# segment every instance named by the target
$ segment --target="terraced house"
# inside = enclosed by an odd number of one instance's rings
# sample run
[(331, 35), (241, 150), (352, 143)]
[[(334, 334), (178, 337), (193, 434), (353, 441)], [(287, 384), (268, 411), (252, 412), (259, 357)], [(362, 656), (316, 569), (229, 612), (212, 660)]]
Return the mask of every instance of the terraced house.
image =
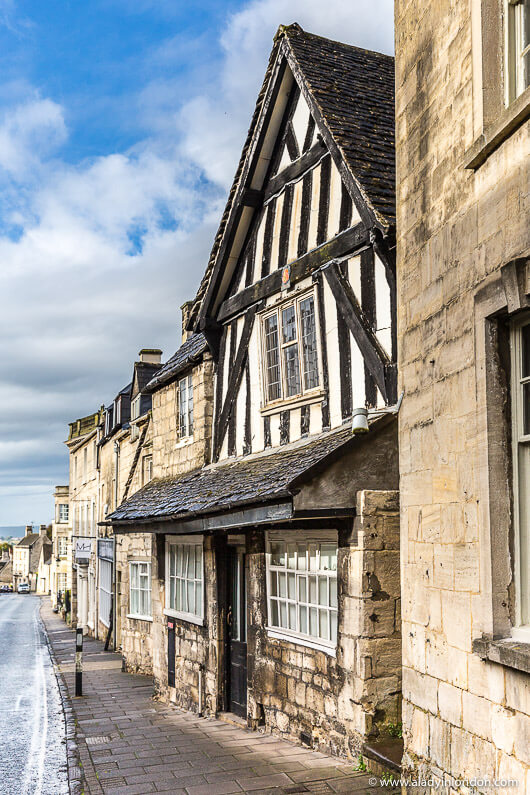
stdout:
[[(151, 534), (150, 559), (136, 571), (131, 553), (129, 611), (134, 621), (135, 605), (151, 605), (153, 667), (159, 692), (178, 704), (206, 714), (236, 713), (252, 727), (263, 726), (311, 745), (350, 755), (382, 736), (400, 717), (401, 667), (397, 433), (394, 159), (394, 59), (318, 37), (294, 25), (279, 28), (230, 194), (196, 300), (187, 308), (186, 329), (193, 334), (178, 353), (187, 365), (169, 373), (173, 391), (153, 393), (153, 479), (107, 517), (116, 538), (133, 551), (137, 540)], [(212, 394), (196, 417), (195, 366), (200, 354), (181, 355), (199, 337), (213, 362)], [(189, 448), (188, 471), (176, 472), (167, 462), (179, 460)], [(174, 407), (155, 420), (155, 398)], [(202, 461), (190, 452), (200, 439)], [(156, 375), (152, 388), (165, 382)]]

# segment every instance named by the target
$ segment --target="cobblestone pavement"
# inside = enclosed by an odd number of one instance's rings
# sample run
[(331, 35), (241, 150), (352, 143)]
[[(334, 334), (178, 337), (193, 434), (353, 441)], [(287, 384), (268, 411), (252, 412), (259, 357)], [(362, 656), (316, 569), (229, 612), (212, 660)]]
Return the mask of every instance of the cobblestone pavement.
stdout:
[(120, 655), (103, 651), (103, 644), (88, 638), (84, 640), (83, 698), (74, 698), (75, 635), (51, 609), (48, 600), (43, 600), (41, 612), (59, 670), (65, 681), (75, 720), (77, 744), (83, 779), (76, 788), (79, 792), (139, 795), (155, 792), (165, 792), (174, 795), (226, 795), (244, 792), (258, 795), (292, 793), (369, 793), (392, 792), (391, 788), (372, 785), (370, 774), (356, 771), (354, 767), (336, 759), (267, 734), (256, 733), (215, 719), (199, 718), (195, 715), (154, 701), (151, 678), (122, 672)]

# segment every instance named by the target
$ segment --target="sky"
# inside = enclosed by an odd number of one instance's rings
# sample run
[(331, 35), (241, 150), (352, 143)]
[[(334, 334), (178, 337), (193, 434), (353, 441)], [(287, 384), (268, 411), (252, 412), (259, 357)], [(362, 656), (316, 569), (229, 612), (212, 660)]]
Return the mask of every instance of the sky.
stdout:
[(391, 0), (251, 0), (193, 0), (46, 0), (0, 0), (0, 526), (51, 521), (54, 485), (68, 483), (67, 423), (97, 410), (130, 381), (133, 363), (141, 347), (161, 347), (166, 360), (180, 345), (180, 304), (193, 297), (203, 274), (278, 26), (296, 21), (310, 32), (391, 54), (393, 50), (393, 6)]

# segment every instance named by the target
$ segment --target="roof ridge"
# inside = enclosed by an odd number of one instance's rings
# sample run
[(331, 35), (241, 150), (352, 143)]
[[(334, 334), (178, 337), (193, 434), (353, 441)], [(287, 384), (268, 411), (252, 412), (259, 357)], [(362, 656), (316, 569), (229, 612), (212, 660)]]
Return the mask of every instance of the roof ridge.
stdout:
[(387, 58), (394, 63), (396, 57), (377, 50), (362, 47), (325, 36), (310, 32), (302, 28), (298, 23), (295, 22), (289, 25), (280, 25), (274, 39), (284, 37), (288, 38), (293, 35), (298, 36), (302, 35), (308, 38), (315, 39), (322, 41), (329, 42), (363, 53), (374, 54), (381, 57)]

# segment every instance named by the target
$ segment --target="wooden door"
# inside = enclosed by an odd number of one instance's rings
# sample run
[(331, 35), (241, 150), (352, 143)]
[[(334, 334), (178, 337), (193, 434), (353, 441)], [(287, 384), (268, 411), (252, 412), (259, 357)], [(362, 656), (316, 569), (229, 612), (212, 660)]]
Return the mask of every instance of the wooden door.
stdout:
[(168, 631), (168, 686), (175, 688), (175, 631), (174, 622), (171, 618), (167, 623)]
[(239, 716), (246, 718), (247, 712), (247, 684), (246, 599), (245, 564), (245, 551), (229, 547), (228, 563), (229, 564), (228, 601), (227, 621), (228, 625), (228, 668), (227, 673), (229, 710)]

